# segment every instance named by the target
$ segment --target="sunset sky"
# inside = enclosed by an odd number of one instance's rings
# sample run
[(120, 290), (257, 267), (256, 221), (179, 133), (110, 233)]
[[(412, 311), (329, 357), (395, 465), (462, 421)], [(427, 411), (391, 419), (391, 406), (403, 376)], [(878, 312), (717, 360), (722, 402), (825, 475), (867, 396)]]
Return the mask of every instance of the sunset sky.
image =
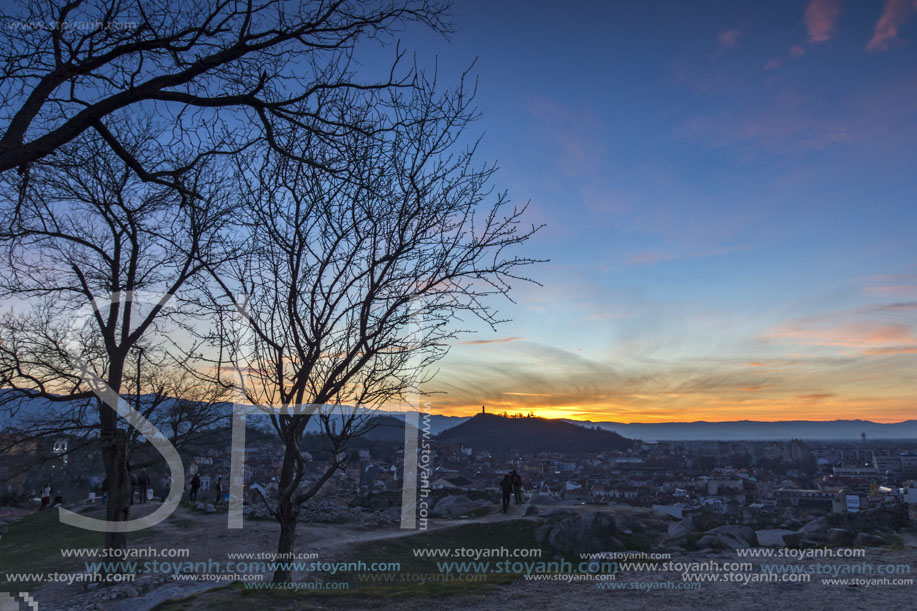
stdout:
[(520, 254), (551, 259), (532, 271), (544, 287), (519, 285), (501, 312), (514, 319), (496, 332), (484, 329), (453, 349), (430, 388), (447, 392), (430, 399), (435, 412), (467, 416), (486, 404), (491, 411), (532, 411), (542, 416), (630, 422), (860, 418), (887, 422), (917, 417), (917, 21), (915, 0), (779, 2), (526, 2), (456, 1), (452, 42), (406, 31), (404, 41), (422, 63), (437, 57), (441, 79), (448, 80), (477, 58), (483, 157), (500, 163), (496, 184), (519, 202), (531, 200), (530, 221), (548, 225)]

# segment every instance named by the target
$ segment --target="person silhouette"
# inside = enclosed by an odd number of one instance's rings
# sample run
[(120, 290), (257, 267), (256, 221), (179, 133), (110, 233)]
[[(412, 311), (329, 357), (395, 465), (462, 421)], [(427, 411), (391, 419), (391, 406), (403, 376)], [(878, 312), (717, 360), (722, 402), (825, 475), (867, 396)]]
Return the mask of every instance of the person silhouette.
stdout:
[(502, 504), (503, 512), (507, 513), (510, 502), (510, 500), (513, 490), (513, 483), (511, 474), (508, 472), (500, 483), (502, 494)]

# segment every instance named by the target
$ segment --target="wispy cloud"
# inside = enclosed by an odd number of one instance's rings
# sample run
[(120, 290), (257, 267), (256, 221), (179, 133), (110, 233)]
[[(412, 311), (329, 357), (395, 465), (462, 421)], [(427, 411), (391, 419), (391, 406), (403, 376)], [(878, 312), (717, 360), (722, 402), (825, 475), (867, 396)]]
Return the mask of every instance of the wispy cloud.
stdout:
[(529, 115), (547, 138), (553, 141), (551, 147), (557, 151), (557, 163), (562, 172), (569, 177), (581, 178), (595, 173), (605, 152), (604, 144), (597, 137), (602, 125), (598, 117), (588, 111), (571, 107), (549, 98), (531, 95), (527, 99), (527, 110)]
[(820, 43), (828, 41), (831, 37), (837, 20), (840, 13), (840, 0), (812, 0), (807, 9), (805, 15), (805, 21), (808, 31), (810, 41), (814, 43)]
[(725, 246), (720, 248), (675, 252), (653, 251), (644, 251), (632, 255), (628, 261), (629, 264), (636, 265), (642, 264), (655, 265), (663, 262), (684, 259), (697, 259), (732, 254), (738, 252), (750, 250), (752, 247), (746, 244), (740, 244), (732, 246)]
[(810, 320), (792, 323), (782, 328), (778, 328), (765, 335), (766, 339), (787, 341), (804, 345), (855, 349), (866, 355), (908, 354), (917, 351), (917, 340), (911, 324), (870, 322), (851, 322), (836, 326), (827, 326), (821, 321)]
[(867, 45), (867, 50), (871, 52), (881, 52), (887, 50), (892, 43), (900, 42), (898, 34), (901, 26), (911, 15), (917, 7), (915, 0), (887, 0), (882, 14), (874, 29), (874, 33)]
[(722, 49), (728, 49), (737, 46), (740, 33), (739, 29), (730, 29), (720, 33), (717, 38), (718, 43)]
[(513, 337), (499, 338), (495, 339), (475, 340), (468, 340), (460, 342), (461, 344), (466, 345), (480, 345), (495, 344), (506, 343), (523, 340), (525, 338), (518, 336), (511, 336)]

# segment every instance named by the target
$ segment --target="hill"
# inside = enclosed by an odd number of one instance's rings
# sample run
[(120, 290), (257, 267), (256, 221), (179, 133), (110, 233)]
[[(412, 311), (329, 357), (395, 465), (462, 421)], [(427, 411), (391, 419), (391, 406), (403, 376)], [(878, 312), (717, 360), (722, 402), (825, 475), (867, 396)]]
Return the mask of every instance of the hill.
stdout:
[(587, 428), (559, 420), (534, 417), (512, 418), (489, 414), (478, 414), (472, 418), (439, 434), (437, 440), (447, 443), (460, 444), (493, 453), (500, 453), (513, 449), (527, 453), (550, 452), (575, 453), (579, 452), (592, 453), (610, 450), (620, 450), (629, 448), (633, 442), (614, 432)]

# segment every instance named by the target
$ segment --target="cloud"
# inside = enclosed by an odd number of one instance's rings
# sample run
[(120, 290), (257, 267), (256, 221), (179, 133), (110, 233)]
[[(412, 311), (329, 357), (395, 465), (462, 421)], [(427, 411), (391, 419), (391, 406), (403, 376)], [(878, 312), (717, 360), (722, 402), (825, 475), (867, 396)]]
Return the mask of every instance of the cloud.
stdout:
[(830, 39), (835, 25), (840, 12), (840, 0), (812, 0), (805, 14), (805, 22), (808, 30), (810, 42), (817, 43), (825, 42)]
[(493, 344), (506, 343), (523, 340), (525, 338), (518, 336), (514, 336), (510, 337), (487, 340), (467, 340), (459, 343), (465, 345), (482, 345)]
[(581, 108), (574, 108), (546, 97), (532, 95), (527, 97), (527, 111), (533, 122), (533, 127), (551, 142), (544, 146), (556, 152), (556, 162), (560, 170), (568, 177), (577, 178), (593, 175), (599, 171), (600, 163), (606, 152), (605, 143), (596, 136), (603, 130), (603, 122), (591, 111)]
[(896, 346), (876, 348), (865, 351), (864, 354), (871, 355), (890, 355), (913, 354), (917, 354), (917, 345), (912, 346)]
[(910, 354), (917, 350), (917, 339), (910, 324), (870, 322), (851, 322), (836, 326), (825, 326), (817, 321), (799, 321), (768, 333), (764, 338), (788, 341), (799, 344), (824, 347), (850, 348), (859, 350), (864, 355)]
[(758, 385), (756, 386), (752, 386), (742, 387), (738, 390), (745, 392), (757, 392), (762, 390), (776, 388), (776, 385)]
[(875, 27), (873, 36), (868, 43), (866, 49), (871, 52), (881, 52), (887, 50), (891, 44), (899, 41), (898, 35), (899, 29), (914, 11), (917, 4), (914, 0), (887, 0), (882, 14)]
[(737, 45), (740, 32), (738, 29), (730, 29), (720, 33), (717, 38), (717, 40), (722, 49), (726, 49), (731, 48)]
[(828, 399), (835, 397), (835, 393), (817, 393), (815, 394), (801, 395), (796, 397), (796, 399), (806, 401), (816, 401)]
[(909, 297), (917, 294), (917, 285), (909, 284), (889, 284), (885, 285), (881, 285), (866, 287), (865, 291), (872, 294), (905, 297)]
[(851, 134), (846, 120), (837, 120), (812, 104), (809, 99), (800, 96), (784, 95), (756, 108), (726, 111), (718, 114), (698, 117), (684, 125), (680, 134), (685, 137), (698, 137), (709, 141), (713, 146), (737, 150), (746, 154), (753, 154), (761, 150), (781, 154), (801, 154), (824, 149), (847, 142), (860, 134)]

